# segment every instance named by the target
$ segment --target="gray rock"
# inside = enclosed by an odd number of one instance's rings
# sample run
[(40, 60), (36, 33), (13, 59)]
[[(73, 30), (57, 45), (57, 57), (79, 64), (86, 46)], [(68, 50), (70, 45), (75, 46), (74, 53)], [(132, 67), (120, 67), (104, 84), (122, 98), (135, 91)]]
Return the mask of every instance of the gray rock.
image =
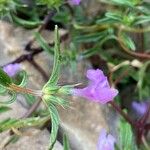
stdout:
[[(41, 131), (41, 130), (36, 129), (32, 128), (25, 133), (29, 135), (22, 136), (16, 143), (12, 144), (12, 143), (7, 146), (7, 147), (3, 149), (5, 150), (46, 150), (48, 149), (49, 139), (48, 141), (49, 137), (49, 133), (46, 129)], [(55, 143), (54, 150), (63, 150), (63, 148), (61, 144), (58, 141)]]

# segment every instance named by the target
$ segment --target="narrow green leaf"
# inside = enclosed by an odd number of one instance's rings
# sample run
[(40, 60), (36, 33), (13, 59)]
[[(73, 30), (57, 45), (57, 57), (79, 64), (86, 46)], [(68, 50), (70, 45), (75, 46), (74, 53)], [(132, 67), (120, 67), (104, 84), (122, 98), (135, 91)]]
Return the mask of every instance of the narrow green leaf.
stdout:
[(103, 31), (103, 32), (94, 33), (86, 34), (82, 35), (82, 34), (78, 36), (77, 36), (74, 38), (75, 42), (81, 43), (82, 42), (86, 43), (87, 42), (94, 42), (99, 41), (99, 40), (104, 38), (108, 33), (107, 31)]
[(36, 100), (36, 97), (32, 95), (28, 94), (24, 94), (24, 96), (26, 100), (26, 102), (27, 102), (29, 106), (33, 105)]
[(18, 85), (21, 87), (25, 87), (27, 84), (28, 77), (26, 72), (25, 71), (21, 71), (19, 74), (22, 76), (22, 80), (20, 84)]
[(28, 21), (20, 18), (13, 14), (11, 14), (12, 20), (16, 23), (28, 29), (36, 28), (37, 27), (43, 23), (40, 21)]
[(48, 95), (47, 99), (47, 103), (50, 103), (48, 104), (52, 103), (58, 105), (59, 105), (65, 108), (69, 106), (69, 101), (63, 99), (59, 97), (56, 97), (52, 95)]
[(134, 42), (133, 41), (128, 35), (124, 34), (122, 36), (124, 44), (125, 44), (125, 46), (134, 51), (136, 50), (136, 47)]
[(7, 111), (11, 110), (11, 108), (7, 106), (0, 106), (0, 113), (3, 113)]
[(150, 16), (140, 16), (136, 18), (136, 23), (135, 21), (134, 25), (137, 25), (150, 22)]
[(45, 5), (49, 8), (52, 8), (53, 7), (57, 8), (61, 5), (63, 1), (61, 0), (37, 0), (37, 2), (35, 3), (42, 5), (40, 4)]
[(64, 150), (70, 150), (70, 147), (67, 135), (65, 133), (63, 136), (63, 146)]
[(7, 91), (5, 87), (1, 85), (0, 86), (0, 94), (3, 94)]
[(54, 145), (56, 141), (58, 131), (60, 119), (59, 120), (59, 115), (56, 108), (53, 104), (49, 104), (48, 108), (49, 106), (48, 110), (49, 109), (51, 119), (51, 123), (52, 125), (51, 130), (50, 141), (49, 150), (52, 150)]
[(54, 55), (54, 63), (53, 68), (49, 81), (45, 84), (44, 88), (48, 86), (56, 85), (58, 81), (59, 77), (60, 65), (60, 43), (58, 31), (58, 27), (56, 25), (55, 28), (55, 40)]
[(0, 132), (2, 132), (8, 130), (12, 128), (18, 128), (29, 127), (38, 126), (42, 125), (49, 120), (49, 117), (42, 117), (44, 118), (37, 117), (33, 117), (31, 118), (19, 119), (15, 119), (11, 118), (4, 120), (0, 122)]
[(142, 93), (144, 92), (143, 89), (143, 84), (146, 71), (147, 67), (150, 65), (150, 61), (148, 61), (145, 63), (144, 64), (141, 68), (139, 72), (139, 79), (137, 85), (137, 86), (139, 90), (139, 96), (141, 100), (142, 98)]
[(40, 34), (41, 33), (36, 32), (35, 35), (35, 37), (37, 41), (44, 50), (50, 54), (54, 54), (54, 52), (53, 48), (50, 47), (45, 40)]
[(133, 135), (133, 133), (130, 125), (126, 122), (121, 120), (120, 122), (119, 129), (119, 139), (120, 141), (118, 142), (120, 146), (120, 149), (123, 150), (137, 150)]
[(9, 104), (13, 103), (16, 99), (17, 98), (17, 94), (14, 92), (10, 92), (10, 96), (11, 95), (9, 100), (6, 101), (2, 100), (4, 101), (0, 101), (0, 104)]
[(0, 84), (4, 86), (9, 86), (12, 82), (10, 77), (0, 68)]
[(103, 2), (115, 5), (119, 6), (118, 5), (125, 7), (132, 7), (133, 8), (136, 3), (134, 1), (128, 0), (109, 0), (105, 1), (107, 0), (102, 0)]
[(120, 12), (107, 12), (105, 15), (106, 17), (116, 21), (119, 22), (123, 21), (122, 20), (122, 15), (120, 13), (122, 12), (118, 13)]

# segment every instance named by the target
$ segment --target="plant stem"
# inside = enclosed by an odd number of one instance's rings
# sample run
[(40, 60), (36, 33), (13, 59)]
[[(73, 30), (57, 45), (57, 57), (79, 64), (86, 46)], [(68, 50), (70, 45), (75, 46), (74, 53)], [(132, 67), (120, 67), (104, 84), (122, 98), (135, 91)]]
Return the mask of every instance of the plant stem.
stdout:
[(8, 88), (8, 89), (16, 92), (29, 94), (40, 97), (42, 96), (42, 91), (38, 90), (35, 90), (26, 88), (20, 87), (14, 84), (10, 84)]
[(31, 61), (29, 61), (41, 74), (42, 75), (44, 80), (47, 81), (48, 81), (49, 78), (46, 73), (41, 66), (37, 64), (34, 60), (33, 58)]
[(131, 118), (118, 106), (115, 102), (112, 101), (108, 103), (111, 104), (112, 107), (118, 112), (119, 112), (119, 114), (123, 116), (126, 121), (132, 126), (135, 126), (135, 124)]
[(22, 118), (27, 118), (31, 116), (33, 112), (37, 109), (40, 104), (42, 100), (42, 98), (41, 98), (37, 100), (29, 109), (24, 115)]

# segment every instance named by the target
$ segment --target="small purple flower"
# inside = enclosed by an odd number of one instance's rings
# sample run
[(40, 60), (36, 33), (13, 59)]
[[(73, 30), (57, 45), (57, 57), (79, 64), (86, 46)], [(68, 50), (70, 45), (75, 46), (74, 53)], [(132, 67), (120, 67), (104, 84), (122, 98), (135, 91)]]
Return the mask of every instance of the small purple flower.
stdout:
[(148, 102), (147, 101), (143, 102), (139, 102), (133, 101), (132, 104), (133, 109), (135, 110), (137, 114), (143, 116), (146, 111), (148, 107)]
[(69, 0), (70, 4), (75, 5), (79, 5), (81, 1), (82, 0)]
[(108, 82), (107, 78), (103, 73), (101, 70), (97, 69), (98, 70), (90, 69), (87, 72), (86, 77), (87, 75), (87, 77), (90, 81), (88, 86), (82, 89), (74, 89), (72, 90), (72, 94), (76, 96), (80, 96), (96, 102), (101, 102), (99, 103), (104, 104), (108, 102), (113, 100), (114, 97), (118, 94), (118, 90), (115, 89), (110, 87), (109, 83)]
[(10, 64), (4, 67), (3, 68), (4, 72), (5, 72), (11, 77), (13, 77), (16, 73), (20, 71), (20, 64), (16, 64), (18, 63), (14, 64)]
[(102, 129), (99, 137), (97, 146), (97, 150), (114, 150), (115, 149), (115, 145), (114, 147), (116, 140), (115, 139), (111, 134), (107, 134), (106, 130), (104, 129)]

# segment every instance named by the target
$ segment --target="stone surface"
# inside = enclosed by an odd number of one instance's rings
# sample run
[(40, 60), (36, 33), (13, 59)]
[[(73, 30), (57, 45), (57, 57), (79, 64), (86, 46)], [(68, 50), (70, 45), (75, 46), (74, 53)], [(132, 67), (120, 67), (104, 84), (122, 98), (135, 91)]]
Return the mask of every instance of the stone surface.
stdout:
[[(41, 131), (41, 130), (36, 129), (32, 128), (32, 129), (29, 130), (31, 131), (27, 131), (29, 135), (27, 136), (22, 136), (16, 143), (12, 144), (10, 144), (5, 148), (2, 150), (47, 150), (48, 148), (49, 137), (49, 133), (46, 129)], [(54, 147), (54, 150), (63, 150), (63, 148), (61, 144), (57, 141)]]
[(102, 106), (98, 105), (99, 104), (94, 103), (84, 100), (78, 98), (74, 98), (71, 102), (72, 102), (71, 108), (66, 110), (61, 110), (60, 112), (62, 124), (61, 122), (62, 131), (63, 129), (68, 135), (70, 140), (71, 146), (73, 150), (92, 150), (96, 149), (97, 140), (99, 135), (100, 130), (103, 128), (108, 128), (105, 120), (103, 116), (104, 116), (103, 112), (102, 111)]

